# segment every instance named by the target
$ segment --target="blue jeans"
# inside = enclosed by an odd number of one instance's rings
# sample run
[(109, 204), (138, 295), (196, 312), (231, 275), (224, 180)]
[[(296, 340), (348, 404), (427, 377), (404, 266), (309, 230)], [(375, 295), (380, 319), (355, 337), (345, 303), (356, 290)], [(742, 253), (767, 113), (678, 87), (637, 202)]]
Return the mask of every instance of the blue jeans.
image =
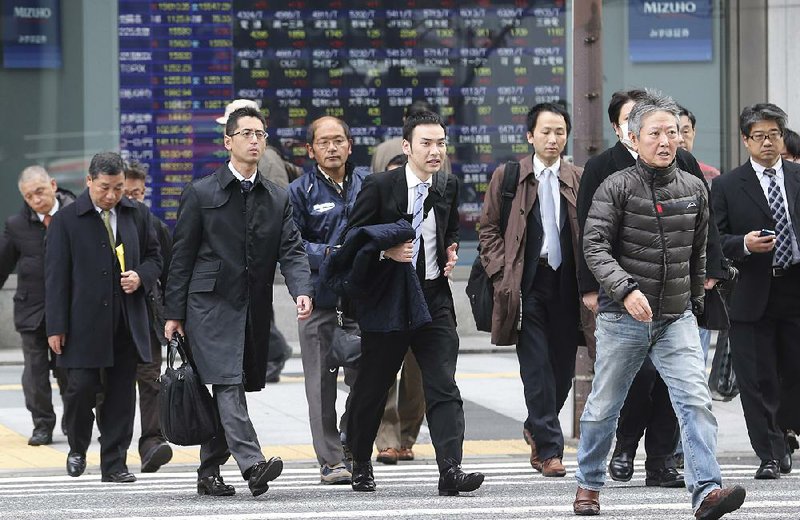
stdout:
[(717, 422), (711, 411), (711, 399), (706, 380), (702, 353), (696, 320), (689, 310), (677, 319), (657, 319), (650, 323), (639, 322), (626, 313), (601, 313), (597, 316), (596, 333), (597, 351), (592, 389), (580, 421), (581, 431), (576, 478), (581, 488), (597, 491), (604, 485), (607, 459), (611, 446), (619, 413), (633, 379), (649, 352), (654, 363), (668, 387), (671, 400), (680, 424), (682, 442), (685, 449), (685, 478), (694, 510), (698, 508), (707, 494), (721, 486), (721, 472), (715, 457)]

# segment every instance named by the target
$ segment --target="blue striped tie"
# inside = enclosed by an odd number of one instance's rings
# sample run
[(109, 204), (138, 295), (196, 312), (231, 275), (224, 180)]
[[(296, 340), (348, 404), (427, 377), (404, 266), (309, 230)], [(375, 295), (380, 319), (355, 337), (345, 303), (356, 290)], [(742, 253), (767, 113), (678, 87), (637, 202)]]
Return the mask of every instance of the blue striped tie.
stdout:
[(416, 188), (416, 196), (414, 202), (412, 223), (415, 233), (415, 238), (413, 242), (413, 252), (412, 261), (415, 266), (418, 258), (420, 238), (422, 233), (422, 225), (424, 214), (424, 201), (428, 192), (428, 185), (425, 183), (419, 183)]
[(773, 265), (778, 267), (787, 268), (792, 264), (792, 257), (791, 230), (788, 221), (783, 196), (776, 178), (776, 171), (771, 168), (766, 168), (763, 173), (768, 176), (770, 181), (768, 189), (768, 201), (775, 223), (776, 240), (773, 261)]

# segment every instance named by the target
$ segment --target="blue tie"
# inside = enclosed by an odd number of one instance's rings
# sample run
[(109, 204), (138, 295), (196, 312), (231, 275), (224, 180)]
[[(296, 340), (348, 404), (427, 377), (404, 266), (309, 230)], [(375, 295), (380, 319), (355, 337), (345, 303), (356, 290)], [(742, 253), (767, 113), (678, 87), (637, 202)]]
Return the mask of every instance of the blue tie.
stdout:
[(562, 261), (560, 248), (558, 224), (556, 220), (556, 214), (553, 190), (550, 177), (552, 173), (550, 169), (545, 169), (541, 177), (541, 206), (543, 225), (547, 247), (548, 263), (553, 270), (557, 270)]
[(776, 241), (773, 260), (773, 265), (778, 267), (787, 268), (792, 264), (792, 257), (791, 230), (788, 221), (785, 208), (784, 199), (776, 178), (776, 171), (771, 168), (766, 168), (763, 173), (768, 176), (770, 181), (768, 189), (768, 201), (775, 223)]
[(416, 196), (414, 202), (412, 223), (415, 233), (415, 238), (413, 242), (413, 248), (412, 263), (416, 266), (419, 250), (420, 239), (422, 232), (422, 225), (424, 214), (424, 201), (428, 192), (428, 185), (425, 183), (419, 183), (416, 188)]
[(241, 183), (241, 189), (242, 193), (247, 194), (250, 192), (253, 187), (253, 182), (249, 180), (242, 180)]

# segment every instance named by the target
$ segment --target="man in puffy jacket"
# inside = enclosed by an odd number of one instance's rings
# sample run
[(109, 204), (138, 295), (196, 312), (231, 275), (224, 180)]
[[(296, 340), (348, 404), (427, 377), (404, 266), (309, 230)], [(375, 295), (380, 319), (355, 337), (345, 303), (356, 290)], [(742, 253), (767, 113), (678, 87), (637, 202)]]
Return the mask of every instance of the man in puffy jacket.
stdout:
[(717, 424), (712, 412), (695, 314), (702, 312), (708, 228), (708, 197), (703, 182), (677, 167), (675, 159), (679, 141), (679, 107), (672, 99), (650, 91), (632, 109), (629, 116), (629, 136), (639, 156), (636, 164), (612, 175), (598, 188), (586, 222), (583, 245), (587, 265), (601, 285), (598, 301), (595, 376), (582, 418), (576, 477), (579, 485), (573, 508), (577, 515), (599, 514), (599, 491), (605, 481), (605, 461), (610, 449), (619, 412), (635, 374), (649, 353), (667, 384), (680, 425), (686, 456), (686, 484), (692, 495), (692, 504), (697, 519), (716, 519), (742, 506), (746, 491), (739, 486), (722, 489), (720, 469), (715, 457)]
[[(352, 152), (352, 140), (349, 127), (344, 121), (334, 117), (324, 116), (313, 121), (307, 131), (307, 148), (309, 157), (315, 161), (311, 169), (290, 184), (289, 190), (294, 222), (301, 235), (309, 261), (316, 297), (316, 305), (308, 320), (298, 322), (300, 345), (313, 446), (320, 466), (320, 479), (323, 484), (349, 484), (352, 475), (347, 467), (337, 424), (336, 402), (338, 369), (329, 370), (326, 360), (338, 324), (335, 294), (320, 283), (319, 268), (348, 222), (348, 217), (362, 184), (364, 174), (354, 172), (354, 165), (347, 160)], [(343, 316), (341, 326), (349, 332), (358, 334), (358, 326), (354, 320)], [(355, 370), (347, 368), (345, 372), (345, 383), (352, 387), (356, 374)], [(341, 421), (343, 427), (347, 422), (347, 407)]]

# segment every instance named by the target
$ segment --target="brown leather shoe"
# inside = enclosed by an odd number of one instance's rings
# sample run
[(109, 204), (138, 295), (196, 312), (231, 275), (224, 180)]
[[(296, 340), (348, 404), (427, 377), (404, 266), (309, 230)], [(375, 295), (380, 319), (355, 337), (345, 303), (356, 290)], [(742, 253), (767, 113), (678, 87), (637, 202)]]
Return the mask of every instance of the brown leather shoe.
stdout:
[(398, 458), (398, 451), (394, 448), (388, 448), (383, 450), (379, 451), (376, 460), (381, 463), (390, 465), (397, 464)]
[(410, 448), (406, 448), (402, 447), (398, 452), (398, 457), (397, 457), (399, 461), (413, 461), (415, 456), (413, 450)]
[(573, 504), (573, 509), (575, 514), (581, 516), (591, 516), (598, 515), (600, 511), (599, 498), (599, 491), (594, 491), (588, 490), (578, 487), (575, 500)]
[(746, 492), (744, 488), (738, 485), (722, 489), (715, 489), (706, 496), (695, 514), (696, 520), (716, 520), (720, 518), (724, 515), (739, 509), (745, 500)]
[(526, 442), (531, 448), (530, 463), (533, 469), (541, 473), (543, 468), (542, 462), (539, 460), (536, 446), (533, 438), (531, 432), (524, 428), (523, 431), (523, 435)]
[(542, 475), (545, 477), (564, 477), (566, 474), (566, 470), (562, 463), (561, 459), (558, 457), (553, 457), (546, 460), (542, 463)]

